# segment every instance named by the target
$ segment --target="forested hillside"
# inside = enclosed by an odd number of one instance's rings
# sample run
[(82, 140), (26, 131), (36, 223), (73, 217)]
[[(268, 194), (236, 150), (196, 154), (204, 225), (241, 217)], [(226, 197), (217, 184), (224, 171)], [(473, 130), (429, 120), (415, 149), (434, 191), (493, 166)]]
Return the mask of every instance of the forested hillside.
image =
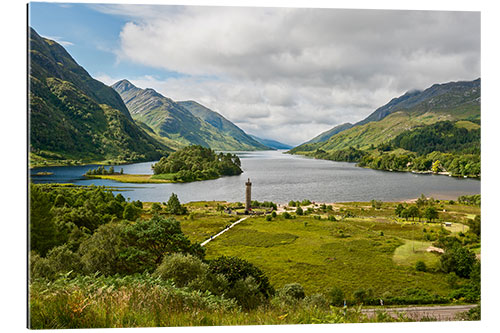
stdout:
[(121, 98), (113, 89), (94, 79), (80, 66), (73, 59), (62, 46), (55, 42), (41, 37), (34, 30), (30, 29), (29, 97), (30, 119), (30, 152), (31, 166), (54, 164), (83, 163), (108, 160), (118, 163), (156, 159), (172, 150), (163, 144), (152, 138), (135, 124)]
[(350, 128), (338, 132), (325, 141), (312, 140), (289, 151), (293, 154), (299, 154), (338, 161), (359, 162), (359, 165), (376, 169), (427, 172), (439, 172), (459, 176), (480, 176), (480, 79), (469, 82), (452, 82), (447, 84), (435, 85), (421, 92), (417, 91), (411, 92), (393, 100)]

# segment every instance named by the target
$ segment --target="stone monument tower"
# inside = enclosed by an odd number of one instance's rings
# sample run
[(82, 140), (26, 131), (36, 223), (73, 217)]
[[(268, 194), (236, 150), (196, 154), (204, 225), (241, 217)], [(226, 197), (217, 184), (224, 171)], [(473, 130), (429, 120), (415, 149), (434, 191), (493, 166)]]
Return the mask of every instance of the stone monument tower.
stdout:
[(251, 209), (251, 188), (252, 182), (251, 184), (249, 177), (248, 180), (245, 184), (246, 185), (246, 189), (245, 212), (249, 212)]

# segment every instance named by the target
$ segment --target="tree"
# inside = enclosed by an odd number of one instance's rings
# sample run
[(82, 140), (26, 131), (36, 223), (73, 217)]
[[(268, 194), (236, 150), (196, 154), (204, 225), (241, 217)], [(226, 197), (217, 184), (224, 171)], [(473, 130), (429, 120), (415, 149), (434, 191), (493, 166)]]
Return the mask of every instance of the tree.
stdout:
[(442, 166), (440, 161), (438, 160), (437, 160), (432, 163), (431, 171), (434, 173), (437, 173), (441, 171), (442, 170)]
[(424, 214), (423, 214), (425, 218), (431, 222), (436, 219), (438, 218), (438, 213), (435, 207), (430, 206), (425, 209)]
[(466, 248), (457, 244), (452, 247), (453, 248), (448, 249), (441, 255), (440, 260), (441, 269), (447, 273), (454, 272), (460, 277), (469, 278), (472, 270), (477, 261), (474, 253)]
[(154, 216), (149, 220), (139, 220), (132, 224), (126, 224), (124, 231), (126, 247), (120, 252), (120, 256), (125, 259), (127, 266), (131, 273), (147, 271), (154, 271), (161, 262), (165, 255), (176, 253), (184, 253), (203, 258), (205, 251), (198, 243), (192, 244), (188, 238), (182, 232), (179, 221), (173, 218), (163, 218), (159, 216)]
[(123, 218), (127, 220), (133, 221), (137, 219), (140, 215), (141, 211), (142, 210), (132, 203), (127, 203), (125, 206), (123, 213)]
[(296, 208), (296, 214), (299, 215), (303, 215), (304, 213), (303, 209), (299, 206), (299, 207)]
[(172, 193), (167, 203), (165, 210), (168, 214), (178, 215), (182, 215), (187, 213), (187, 209), (183, 206), (181, 204), (176, 194)]
[(402, 217), (402, 211), (404, 210), (404, 206), (400, 203), (400, 205), (399, 203), (395, 209), (395, 215), (399, 217)]
[(481, 219), (480, 215), (477, 215), (473, 218), (475, 219), (469, 219), (468, 222), (470, 227), (470, 231), (475, 234), (475, 235), (480, 236), (481, 232)]
[(40, 187), (32, 185), (30, 187), (30, 219), (29, 223), (30, 231), (30, 248), (43, 256), (53, 247), (57, 245), (57, 229), (54, 220), (54, 216), (51, 210), (52, 206), (50, 199), (49, 193), (44, 192)]
[(120, 258), (120, 251), (125, 247), (124, 242), (124, 237), (123, 233), (125, 224), (109, 223), (99, 227), (92, 236), (82, 242), (78, 251), (81, 256), (82, 263), (84, 267), (85, 272), (90, 273), (100, 272), (105, 275), (113, 275), (119, 273), (124, 273), (128, 271), (123, 264), (123, 258)]
[(413, 205), (408, 208), (408, 217), (411, 217), (413, 219), (416, 217), (420, 217), (420, 211), (417, 206)]

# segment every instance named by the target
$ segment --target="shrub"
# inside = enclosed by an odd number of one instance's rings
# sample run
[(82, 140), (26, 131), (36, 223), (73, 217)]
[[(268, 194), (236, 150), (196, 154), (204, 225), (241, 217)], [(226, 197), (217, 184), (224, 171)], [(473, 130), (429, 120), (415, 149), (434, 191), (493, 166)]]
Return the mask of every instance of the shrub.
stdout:
[(277, 214), (274, 210), (271, 214), (272, 218), (276, 218)]
[(283, 218), (288, 219), (292, 218), (291, 217), (291, 215), (287, 212), (285, 212), (282, 214)]
[(344, 293), (340, 288), (335, 286), (335, 287), (332, 288), (328, 293), (330, 304), (334, 306), (341, 306), (343, 305), (344, 297)]
[(304, 306), (311, 308), (325, 309), (328, 308), (328, 301), (323, 294), (314, 294), (313, 295), (309, 295), (304, 298), (303, 301)]
[(222, 274), (227, 280), (230, 288), (232, 288), (237, 281), (244, 280), (248, 277), (252, 277), (259, 288), (259, 292), (262, 293), (265, 298), (267, 298), (274, 294), (274, 289), (269, 282), (269, 280), (261, 270), (246, 260), (235, 257), (230, 257), (222, 256), (209, 262), (209, 271), (214, 274)]
[(303, 286), (298, 283), (294, 283), (290, 284), (287, 284), (277, 292), (282, 296), (291, 298), (294, 299), (303, 299), (305, 296), (305, 292)]
[(427, 268), (425, 262), (421, 261), (417, 261), (415, 267), (415, 268), (417, 271), (426, 272), (427, 270)]
[(156, 202), (154, 202), (151, 207), (151, 212), (154, 214), (158, 214), (161, 210), (162, 208), (160, 204)]
[(208, 269), (208, 265), (202, 262), (200, 259), (189, 254), (185, 255), (181, 253), (175, 253), (170, 255), (166, 255), (159, 267), (155, 270), (155, 275), (159, 276), (164, 279), (172, 279), (176, 285), (176, 286), (181, 287), (187, 286), (188, 284), (206, 273)]
[(272, 216), (270, 215), (266, 215), (266, 221), (271, 221), (272, 220)]
[(139, 217), (141, 213), (141, 209), (132, 203), (127, 203), (124, 209), (123, 214), (123, 218), (127, 220), (134, 221)]
[(298, 215), (303, 215), (304, 213), (303, 209), (299, 206), (298, 208), (297, 206), (296, 213)]

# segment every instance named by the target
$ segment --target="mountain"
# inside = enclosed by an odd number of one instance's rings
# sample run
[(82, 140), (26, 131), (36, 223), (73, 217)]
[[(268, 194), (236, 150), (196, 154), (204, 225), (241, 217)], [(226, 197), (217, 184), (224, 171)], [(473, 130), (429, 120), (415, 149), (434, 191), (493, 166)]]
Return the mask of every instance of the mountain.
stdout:
[(472, 81), (453, 82), (442, 84), (436, 84), (423, 91), (412, 91), (392, 100), (376, 110), (365, 119), (355, 124), (350, 128), (337, 133), (324, 142), (308, 142), (292, 149), (290, 153), (308, 154), (319, 149), (326, 152), (336, 151), (352, 147), (365, 150), (391, 140), (402, 132), (407, 131), (419, 126), (429, 125), (441, 121), (454, 121), (461, 120), (480, 121), (480, 79)]
[(474, 99), (471, 99), (471, 94), (479, 99), (480, 83), (480, 78), (473, 81), (466, 81), (452, 82), (441, 84), (435, 84), (423, 91), (415, 90), (408, 92), (397, 98), (392, 99), (390, 102), (376, 110), (365, 119), (355, 124), (354, 126), (362, 125), (374, 121), (378, 121), (395, 112), (399, 111), (416, 109), (422, 111), (450, 109), (468, 103), (474, 102)]
[[(245, 133), (228, 125), (229, 121), (223, 122), (222, 116), (217, 117), (210, 113), (202, 105), (185, 102), (184, 106), (189, 105), (199, 113), (204, 113), (206, 118), (215, 123), (219, 128), (201, 118), (196, 116), (183, 106), (151, 89), (142, 89), (135, 86), (127, 80), (121, 80), (111, 86), (122, 98), (134, 119), (143, 123), (148, 126), (161, 137), (178, 142), (181, 146), (185, 146), (193, 144), (211, 148), (215, 150), (249, 150), (266, 149), (266, 147), (250, 138), (245, 138)], [(234, 132), (237, 136), (233, 137)]]
[(268, 149), (268, 146), (258, 140), (247, 134), (233, 123), (218, 113), (194, 101), (181, 101), (177, 103), (189, 111), (194, 115), (215, 127), (219, 131), (233, 138), (239, 142), (258, 149)]
[(80, 163), (108, 160), (116, 162), (127, 162), (158, 159), (172, 149), (152, 138), (135, 124), (126, 106), (119, 95), (114, 90), (91, 77), (86, 70), (77, 63), (63, 47), (54, 41), (39, 36), (34, 29), (30, 28), (29, 37), (29, 79), (30, 137), (30, 158), (33, 166), (47, 164)]
[(350, 123), (343, 123), (345, 124), (338, 125), (327, 131), (323, 132), (317, 136), (310, 140), (303, 144), (305, 144), (323, 142), (324, 142), (331, 138), (334, 135), (347, 129), (351, 128), (354, 125)]
[(268, 147), (272, 149), (278, 149), (276, 150), (283, 149), (289, 149), (293, 147), (293, 146), (283, 143), (280, 142), (275, 140), (262, 138), (249, 134), (253, 139)]

